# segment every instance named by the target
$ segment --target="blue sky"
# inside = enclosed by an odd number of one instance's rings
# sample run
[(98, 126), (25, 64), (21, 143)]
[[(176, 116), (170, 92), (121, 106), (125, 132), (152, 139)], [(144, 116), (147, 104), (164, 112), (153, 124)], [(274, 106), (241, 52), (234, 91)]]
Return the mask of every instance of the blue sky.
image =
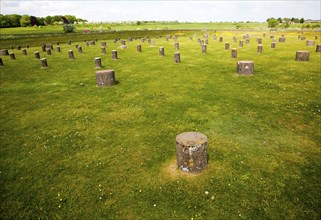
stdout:
[(1, 14), (27, 14), (42, 17), (49, 15), (64, 15), (69, 14), (92, 21), (129, 21), (146, 20), (171, 21), (175, 20), (182, 21), (214, 22), (223, 21), (264, 21), (270, 17), (293, 17), (309, 19), (321, 19), (321, 0), (288, 0), (284, 1), (270, 0), (252, 0), (242, 1), (231, 0), (225, 1), (221, 0), (199, 1), (194, 0), (186, 1), (179, 0), (169, 1), (163, 1), (151, 0), (147, 1), (131, 0), (110, 1), (108, 0), (95, 1), (63, 0), (50, 1), (44, 0), (22, 0), (18, 1), (12, 0), (1, 0)]

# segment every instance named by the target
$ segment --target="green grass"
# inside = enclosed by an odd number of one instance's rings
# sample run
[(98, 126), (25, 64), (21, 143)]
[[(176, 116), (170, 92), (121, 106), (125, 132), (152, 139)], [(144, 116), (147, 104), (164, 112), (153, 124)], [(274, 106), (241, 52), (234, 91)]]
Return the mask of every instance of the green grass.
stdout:
[[(156, 40), (156, 48), (140, 41), (127, 42), (128, 49), (120, 50), (109, 35), (102, 35), (95, 46), (85, 46), (83, 39), (70, 45), (61, 44), (61, 53), (53, 51), (51, 56), (41, 52), (41, 57), (47, 57), (49, 68), (41, 69), (39, 60), (34, 59), (33, 53), (41, 50), (40, 46), (43, 40), (38, 41), (39, 46), (28, 48), (28, 56), (23, 56), (21, 51), (15, 50), (16, 60), (12, 60), (7, 56), (2, 56), (4, 66), (0, 68), (0, 101), (1, 207), (0, 218), (7, 219), (193, 219), (320, 219), (321, 193), (320, 177), (321, 173), (320, 149), (321, 133), (320, 53), (314, 52), (316, 47), (306, 47), (305, 42), (297, 39), (298, 32), (286, 32), (286, 43), (277, 43), (276, 49), (271, 49), (269, 34), (263, 39), (263, 54), (256, 54), (257, 44), (254, 38), (263, 36), (261, 32), (251, 32), (252, 38), (242, 49), (231, 39), (235, 34), (239, 41), (246, 32), (218, 32), (216, 36), (224, 36), (223, 43), (215, 42), (211, 31), (207, 54), (202, 54), (196, 37), (203, 37), (201, 32), (191, 41), (188, 35), (179, 37), (181, 58), (181, 63), (174, 64), (174, 40), (165, 41), (165, 36)], [(198, 176), (184, 174), (175, 168), (175, 136), (186, 131), (199, 131), (208, 136), (209, 167)], [(103, 69), (114, 69), (118, 85), (108, 88), (96, 88), (94, 60), (98, 55), (102, 58)], [(255, 75), (250, 77), (240, 77), (235, 73), (237, 60), (253, 60), (255, 64)], [(294, 62), (295, 50), (310, 50), (309, 62)], [(238, 47), (238, 59), (231, 59), (231, 51), (224, 50), (224, 42), (231, 42), (231, 48)], [(101, 54), (99, 42), (107, 38), (107, 55)], [(117, 49), (120, 60), (115, 61), (110, 58), (113, 49)], [(165, 58), (158, 55), (158, 46), (165, 46)], [(70, 48), (74, 50), (75, 60), (69, 60), (67, 52)], [(80, 55), (74, 48), (76, 43), (82, 46), (84, 52)], [(306, 32), (307, 39), (314, 39), (316, 32)], [(137, 43), (142, 43), (142, 53), (135, 52)], [(53, 38), (46, 43), (55, 43), (57, 39)], [(277, 32), (274, 37), (278, 37), (283, 33)]]
[[(181, 29), (185, 30), (196, 29), (198, 30), (204, 28), (211, 30), (218, 29), (216, 30), (227, 29), (236, 29), (236, 25), (240, 28), (251, 29), (267, 29), (267, 23), (252, 22), (248, 23), (219, 22), (215, 23), (198, 23), (194, 22), (192, 23), (188, 22), (182, 23), (169, 22), (147, 23), (142, 22), (139, 26), (135, 23), (107, 23), (94, 23), (76, 24), (76, 32), (83, 32), (83, 30), (89, 30), (94, 32), (109, 31), (117, 31), (140, 30), (148, 30), (146, 29), (155, 30), (161, 30), (174, 29), (178, 30)], [(6, 35), (36, 34), (46, 34), (63, 33), (63, 29), (61, 25), (47, 25), (49, 26), (31, 27), (7, 28), (1, 28), (1, 34)]]

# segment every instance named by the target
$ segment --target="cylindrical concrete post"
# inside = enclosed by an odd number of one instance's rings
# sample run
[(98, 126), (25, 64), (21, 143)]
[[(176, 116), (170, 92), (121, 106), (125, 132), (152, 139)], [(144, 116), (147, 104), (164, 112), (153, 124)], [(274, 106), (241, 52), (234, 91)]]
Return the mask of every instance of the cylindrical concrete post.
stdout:
[(179, 169), (185, 172), (198, 173), (205, 169), (207, 166), (207, 147), (208, 141), (207, 137), (203, 134), (199, 132), (186, 132), (179, 134), (176, 138), (176, 153), (177, 165)]
[(225, 50), (229, 50), (230, 45), (229, 42), (226, 42), (225, 45)]
[(236, 48), (232, 48), (231, 57), (233, 58), (237, 58), (237, 49)]
[(56, 46), (56, 50), (57, 52), (61, 52), (61, 50), (60, 46)]
[(9, 53), (8, 49), (3, 49), (1, 50), (0, 51), (0, 55), (5, 56), (9, 55)]
[(205, 54), (207, 53), (207, 46), (208, 45), (204, 44), (202, 46), (202, 53)]
[(258, 44), (257, 53), (262, 53), (263, 46), (261, 45), (263, 44)]
[(46, 48), (47, 55), (51, 55), (51, 48)]
[(106, 47), (102, 46), (101, 48), (101, 52), (102, 54), (106, 54)]
[(9, 52), (9, 55), (11, 59), (11, 60), (15, 60), (16, 58), (15, 59), (15, 55), (12, 51), (10, 54)]
[(117, 50), (112, 50), (112, 58), (113, 60), (117, 60), (118, 58), (117, 54)]
[(238, 61), (237, 64), (237, 73), (240, 75), (252, 75), (254, 72), (254, 62), (252, 61)]
[(40, 54), (37, 50), (34, 54), (35, 54), (35, 58), (37, 59), (40, 59)]
[(137, 45), (137, 50), (138, 52), (142, 52), (142, 48), (140, 44)]
[(286, 38), (284, 37), (280, 37), (279, 39), (279, 43), (280, 42), (284, 43), (286, 40)]
[(240, 40), (239, 43), (239, 47), (243, 47), (243, 41)]
[(42, 52), (46, 52), (46, 44), (44, 43), (43, 42), (41, 48), (42, 46)]
[(78, 46), (78, 52), (81, 53), (82, 53), (82, 47), (80, 46)]
[(97, 68), (101, 68), (102, 66), (101, 62), (101, 58), (100, 57), (96, 57), (95, 60), (95, 67)]
[(4, 66), (2, 58), (0, 58), (0, 66)]
[(313, 40), (307, 40), (306, 45), (307, 46), (314, 46), (315, 45), (315, 41)]
[(271, 48), (276, 48), (276, 42), (272, 42), (271, 44)]
[(96, 83), (97, 87), (113, 86), (115, 83), (115, 75), (114, 70), (99, 70), (101, 71), (96, 71)]
[(164, 47), (159, 47), (159, 55), (161, 56), (165, 56), (164, 49)]
[(48, 66), (46, 58), (42, 58), (40, 59), (41, 63), (41, 67), (43, 68), (47, 68)]
[(220, 37), (219, 40), (219, 42), (223, 42), (223, 37)]
[(179, 52), (175, 52), (174, 55), (174, 62), (176, 63), (180, 63), (180, 53)]
[(321, 52), (321, 44), (318, 44), (316, 47), (316, 52)]
[(179, 42), (175, 42), (175, 50), (179, 50)]
[(68, 40), (67, 44), (70, 45), (71, 45), (71, 40)]
[(72, 50), (68, 50), (68, 53), (69, 59), (74, 59), (74, 54)]
[(27, 55), (27, 50), (25, 49), (23, 49), (22, 52), (23, 55)]
[(298, 61), (308, 61), (309, 59), (310, 52), (308, 51), (296, 51), (296, 56), (295, 60)]

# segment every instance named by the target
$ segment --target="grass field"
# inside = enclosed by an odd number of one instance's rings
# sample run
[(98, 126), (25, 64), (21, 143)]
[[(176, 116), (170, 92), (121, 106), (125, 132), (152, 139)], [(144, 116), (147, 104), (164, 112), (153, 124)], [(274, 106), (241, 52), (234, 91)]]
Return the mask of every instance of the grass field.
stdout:
[[(180, 45), (181, 63), (174, 64), (174, 40), (165, 41), (165, 36), (155, 39), (156, 47), (138, 40), (127, 43), (128, 49), (118, 49), (119, 44), (114, 44), (109, 35), (99, 35), (97, 45), (87, 47), (79, 35), (69, 46), (65, 43), (68, 36), (61, 42), (61, 53), (54, 51), (51, 56), (41, 52), (41, 57), (47, 58), (49, 67), (44, 69), (34, 57), (34, 51), (41, 51), (40, 45), (44, 41), (55, 44), (56, 38), (39, 39), (38, 46), (30, 46), (27, 56), (23, 56), (21, 51), (14, 49), (16, 60), (10, 60), (9, 56), (1, 56), (4, 66), (0, 68), (0, 106), (1, 110), (0, 125), (1, 161), (0, 165), (1, 201), (0, 219), (240, 219), (321, 219), (321, 148), (321, 89), (320, 85), (321, 53), (315, 53), (315, 47), (305, 47), (305, 41), (299, 40), (297, 32), (286, 32), (286, 43), (277, 43), (276, 49), (271, 49), (269, 33), (263, 39), (263, 54), (257, 54), (256, 37), (262, 37), (262, 32), (251, 32), (250, 43), (241, 48), (231, 39), (236, 34), (238, 42), (246, 32), (217, 31), (216, 35), (225, 37), (222, 43), (213, 40), (214, 31), (210, 31), (207, 54), (202, 54), (197, 38), (203, 38), (203, 33), (199, 31), (192, 41), (188, 38), (195, 32), (178, 32)], [(207, 170), (197, 175), (190, 175), (178, 170), (175, 165), (175, 137), (185, 131), (198, 131), (204, 133), (209, 139), (208, 151), (209, 157)], [(118, 84), (108, 88), (96, 88), (94, 57), (101, 57), (103, 69), (114, 69)], [(236, 64), (237, 60), (252, 60), (255, 64), (253, 76), (236, 76)], [(310, 50), (310, 60), (306, 62), (294, 61), (296, 50)], [(238, 59), (231, 59), (231, 50), (224, 50), (225, 41), (238, 49)], [(107, 40), (107, 55), (101, 54), (99, 41)], [(118, 50), (118, 60), (111, 60), (111, 52), (114, 48)], [(165, 57), (158, 56), (158, 46), (165, 46)], [(306, 38), (312, 40), (318, 32), (305, 32)], [(67, 52), (74, 49), (75, 59), (69, 61)], [(83, 53), (79, 54), (75, 48), (75, 43), (83, 47)], [(135, 51), (138, 43), (142, 44), (142, 54)], [(12, 40), (1, 45), (17, 44)], [(277, 32), (273, 35), (278, 38), (283, 32)]]
[[(254, 22), (246, 23), (228, 22), (206, 23), (198, 23), (194, 22), (192, 23), (164, 22), (152, 23), (148, 23), (142, 22), (139, 26), (135, 23), (102, 23), (89, 23), (79, 24), (75, 25), (76, 29), (75, 31), (81, 33), (85, 30), (89, 30), (92, 32), (120, 31), (137, 30), (163, 30), (172, 29), (181, 30), (179, 29), (188, 30), (198, 30), (204, 28), (211, 30), (219, 30), (226, 29), (230, 30), (238, 28), (249, 29), (265, 29), (268, 27), (267, 23)], [(5, 28), (1, 28), (1, 34), (6, 35), (36, 34), (63, 33), (63, 27), (60, 25), (47, 25), (49, 26), (33, 27)], [(303, 25), (297, 24), (293, 24), (292, 27), (299, 27)]]
[[(212, 30), (254, 30), (268, 30), (268, 22), (209, 22), (205, 23), (189, 22), (159, 22), (155, 23), (147, 22), (141, 22), (140, 26), (135, 23), (102, 23), (91, 23), (77, 24), (75, 25), (76, 29), (74, 30), (78, 33), (82, 33), (84, 30), (88, 30), (92, 32), (101, 32), (120, 31), (151, 30), (199, 30), (203, 29)], [(8, 28), (1, 28), (1, 35), (24, 35), (47, 34), (64, 34), (62, 25), (47, 25), (49, 26), (30, 27)], [(290, 24), (289, 28), (285, 29), (286, 30), (301, 29), (305, 24), (297, 24), (293, 23), (295, 24)], [(314, 23), (310, 26), (316, 25), (320, 25), (320, 23)], [(279, 29), (283, 29), (280, 25)]]

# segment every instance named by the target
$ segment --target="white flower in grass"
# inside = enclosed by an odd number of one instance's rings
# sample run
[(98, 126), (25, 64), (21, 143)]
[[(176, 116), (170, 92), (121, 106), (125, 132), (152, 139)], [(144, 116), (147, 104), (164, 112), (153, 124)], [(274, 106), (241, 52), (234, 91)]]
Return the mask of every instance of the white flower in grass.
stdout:
[(209, 191), (205, 191), (205, 195), (208, 195), (209, 193)]

